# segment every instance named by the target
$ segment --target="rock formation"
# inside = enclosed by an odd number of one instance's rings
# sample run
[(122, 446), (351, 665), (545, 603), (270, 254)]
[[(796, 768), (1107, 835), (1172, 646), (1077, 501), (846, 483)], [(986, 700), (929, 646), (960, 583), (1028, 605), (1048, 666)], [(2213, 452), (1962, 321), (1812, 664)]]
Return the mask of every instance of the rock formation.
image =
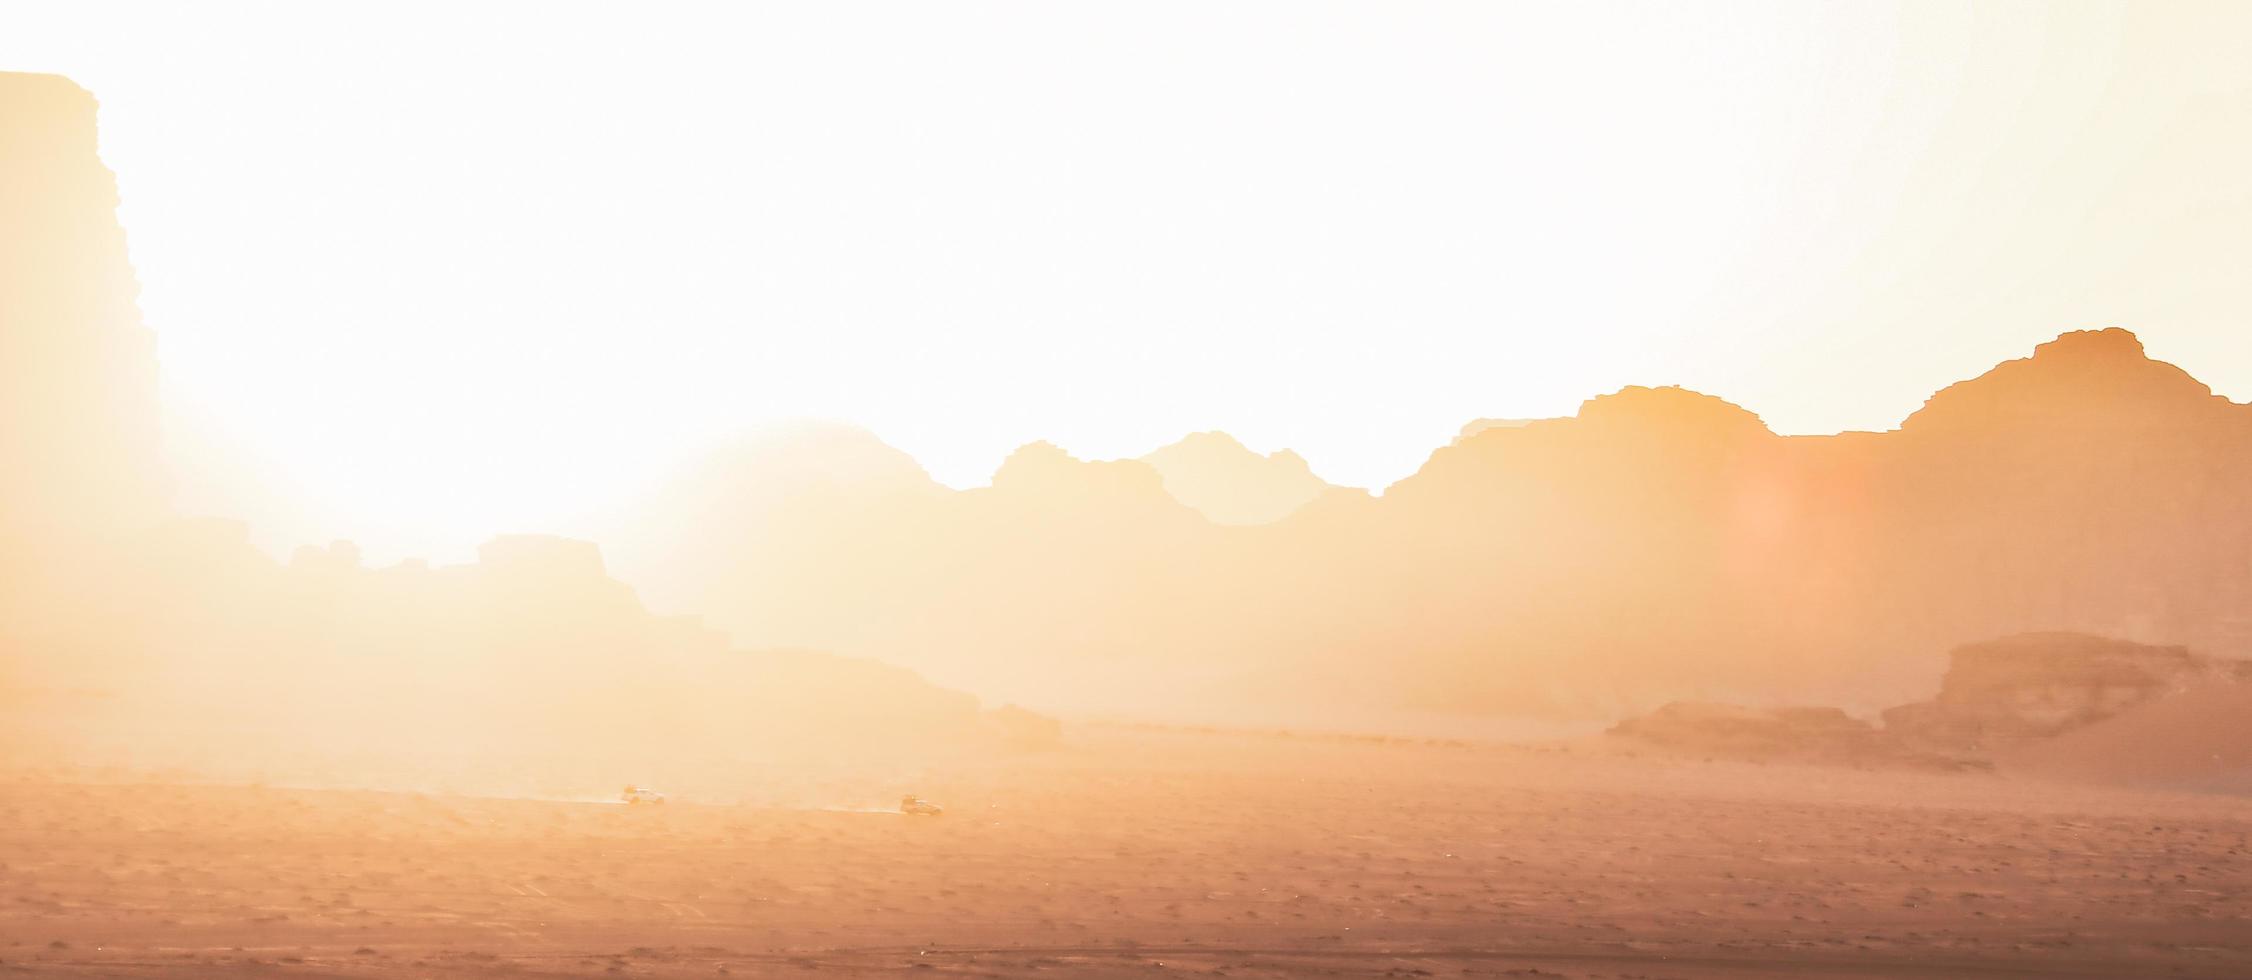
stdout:
[(2045, 738), (2099, 722), (2178, 692), (2212, 683), (2252, 683), (2252, 662), (2204, 658), (2181, 646), (2154, 646), (2073, 633), (2034, 633), (1956, 647), (1938, 693), (1932, 700), (1894, 707), (1883, 712), (1887, 732), (1905, 741), (1945, 751), (1991, 753), (2021, 742)]
[(1674, 703), (1615, 725), (1607, 733), (1615, 740), (1671, 752), (1722, 758), (1834, 764), (1994, 768), (2061, 778), (2212, 788), (2252, 788), (2252, 761), (2241, 741), (2252, 719), (2252, 661), (2207, 658), (2178, 646), (2154, 646), (2074, 633), (2030, 633), (1956, 647), (1936, 698), (1886, 709), (1882, 728), (1849, 717), (1837, 708), (1756, 708), (1725, 704)]
[[(1038, 443), (1009, 458), (986, 488), (951, 491), (865, 432), (822, 431), (723, 455), (602, 530), (609, 556), (660, 610), (701, 612), (749, 646), (820, 649), (896, 663), (1023, 702), (1312, 721), (1400, 712), (1617, 717), (1683, 698), (1817, 702), (1867, 709), (1928, 695), (1945, 665), (1935, 653), (1963, 637), (2066, 630), (2252, 656), (2252, 408), (2226, 401), (2119, 330), (2073, 332), (1936, 395), (1893, 432), (1782, 438), (1742, 406), (1679, 388), (1631, 388), (1588, 401), (1573, 418), (1473, 425), (1379, 497), (1315, 484), (1295, 456), (1256, 457), (1218, 436), (1197, 437), (1141, 460), (1090, 462)], [(2, 76), (6, 135), (0, 135), (0, 399), (0, 462), (15, 479), (0, 507), (0, 571), (32, 586), (0, 593), (0, 643), (71, 654), (8, 660), (0, 686), (32, 683), (21, 670), (135, 646), (94, 630), (71, 603), (107, 575), (100, 547), (162, 518), (151, 358), (113, 210), (116, 186), (93, 152), (92, 99), (58, 78)], [(306, 572), (351, 577), (347, 555), (308, 554)]]
[(43, 683), (44, 668), (6, 654), (38, 646), (66, 659), (103, 646), (106, 639), (86, 632), (85, 604), (75, 597), (104, 579), (101, 551), (164, 517), (164, 493), (153, 342), (136, 309), (138, 289), (115, 213), (118, 197), (115, 179), (96, 154), (95, 101), (85, 90), (57, 76), (0, 72), (0, 584), (0, 697)]
[(1215, 523), (1235, 525), (1267, 524), (1284, 518), (1333, 488), (1313, 473), (1304, 459), (1287, 449), (1266, 455), (1256, 454), (1224, 432), (1196, 433), (1139, 457), (1161, 474), (1166, 492)]
[(1502, 428), (1520, 428), (1541, 420), (1533, 419), (1482, 418), (1477, 418), (1463, 425), (1458, 432), (1453, 442), (1459, 443), (1489, 429)]
[(143, 326), (137, 305), (138, 288), (115, 212), (119, 198), (114, 177), (97, 156), (93, 96), (58, 76), (0, 73), (0, 289), (0, 471), (10, 475), (0, 512), (0, 561), (133, 530), (158, 520), (163, 510), (163, 482), (153, 337)]
[[(1540, 713), (1613, 718), (1683, 698), (1836, 703), (1867, 711), (1929, 694), (1960, 637), (2063, 630), (2180, 644), (2226, 656), (2252, 655), (2252, 411), (2217, 397), (2176, 367), (2148, 359), (2128, 332), (2072, 333), (1937, 395), (1895, 432), (1779, 437), (1742, 406), (1679, 388), (1632, 388), (1590, 400), (1574, 417), (1477, 428), (1376, 498), (1334, 487), (1270, 524), (1218, 525), (1175, 503), (1164, 476), (1143, 462), (1079, 462), (1053, 446), (1030, 446), (1003, 466), (991, 488), (955, 492), (927, 484), (884, 500), (838, 484), (833, 508), (801, 500), (763, 514), (757, 494), (686, 488), (673, 497), (713, 502), (674, 534), (628, 519), (615, 536), (651, 575), (673, 554), (731, 554), (736, 566), (664, 595), (746, 635), (901, 662), (1032, 703), (1122, 707), (1203, 703), (1226, 716), (1286, 710), (1314, 720), (1340, 712)], [(788, 535), (707, 533), (742, 524), (790, 529)]]

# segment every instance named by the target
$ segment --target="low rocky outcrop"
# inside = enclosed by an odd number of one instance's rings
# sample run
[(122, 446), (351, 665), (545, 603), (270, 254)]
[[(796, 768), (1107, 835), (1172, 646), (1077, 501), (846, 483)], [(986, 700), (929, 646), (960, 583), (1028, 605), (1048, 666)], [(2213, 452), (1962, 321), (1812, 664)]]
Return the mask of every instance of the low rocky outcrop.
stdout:
[(2076, 633), (2031, 633), (1962, 646), (1954, 650), (1939, 693), (1931, 700), (1891, 708), (1884, 712), (1885, 732), (1905, 743), (1936, 751), (1982, 754), (2030, 740), (2047, 738), (2119, 715), (2132, 708), (2210, 681), (2252, 681), (2252, 664), (2203, 657), (2182, 646), (2156, 646)]
[[(2042, 747), (2067, 744), (2060, 736), (2098, 729), (2117, 718), (2148, 727), (2173, 704), (2240, 703), (2252, 696), (2252, 662), (2203, 657), (2181, 646), (2156, 646), (2075, 633), (2030, 633), (1957, 647), (1935, 698), (1885, 710), (1881, 727), (1826, 707), (1761, 708), (1680, 701), (1615, 725), (1608, 734), (1637, 744), (1710, 757), (1860, 765), (1903, 765), (1932, 768), (1992, 768), (1998, 759), (2040, 758), (2055, 769), (2058, 753)], [(2123, 768), (2116, 750), (2106, 757), (2113, 768)], [(2198, 761), (2219, 754), (2198, 749)]]

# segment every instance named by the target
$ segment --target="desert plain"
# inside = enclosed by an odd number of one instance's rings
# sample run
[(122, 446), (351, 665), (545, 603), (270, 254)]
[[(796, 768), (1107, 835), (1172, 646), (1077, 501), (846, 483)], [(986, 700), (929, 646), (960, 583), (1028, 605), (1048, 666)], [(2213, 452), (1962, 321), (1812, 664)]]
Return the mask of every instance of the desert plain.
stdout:
[[(2044, 782), (2006, 771), (1936, 772), (1772, 764), (1653, 755), (1599, 739), (1517, 743), (1079, 724), (1049, 751), (841, 769), (745, 769), (740, 784), (678, 787), (664, 806), (620, 806), (607, 786), (542, 799), (480, 795), (467, 785), (396, 791), (213, 783), (126, 770), (14, 769), (0, 779), (0, 975), (77, 977), (1462, 976), (1589, 978), (1830, 977), (2241, 977), (2252, 975), (2252, 798)], [(906, 791), (946, 805), (935, 819), (893, 812)]]

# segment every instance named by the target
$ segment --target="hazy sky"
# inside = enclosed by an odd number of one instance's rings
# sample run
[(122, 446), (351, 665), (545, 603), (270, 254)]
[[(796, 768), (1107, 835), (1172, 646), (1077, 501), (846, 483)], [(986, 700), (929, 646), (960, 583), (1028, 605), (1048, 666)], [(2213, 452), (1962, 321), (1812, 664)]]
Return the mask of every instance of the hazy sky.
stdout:
[(1015, 444), (1046, 438), (1090, 458), (1138, 454), (1195, 429), (1225, 428), (1258, 449), (1297, 448), (1330, 480), (1377, 487), (1405, 474), (1472, 416), (1555, 416), (1620, 385), (1680, 383), (1740, 402), (1786, 433), (1891, 427), (1931, 392), (2066, 329), (2122, 324), (2232, 398), (2252, 396), (2252, 4), (1330, 4), (1286, 3), (631, 5), (178, 4), (10, 3), (0, 7), (0, 68), (64, 72), (94, 91), (173, 405), (343, 535), (452, 543), (550, 521), (626, 492), (729, 431), (779, 417), (827, 416), (865, 424), (955, 485), (979, 485)]

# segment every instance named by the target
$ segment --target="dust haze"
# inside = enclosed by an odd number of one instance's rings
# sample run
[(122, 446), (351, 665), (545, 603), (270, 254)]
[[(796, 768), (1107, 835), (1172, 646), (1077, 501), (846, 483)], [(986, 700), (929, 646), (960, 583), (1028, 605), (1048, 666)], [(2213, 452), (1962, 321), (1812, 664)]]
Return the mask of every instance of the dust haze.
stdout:
[(166, 441), (168, 407), (94, 93), (60, 74), (0, 73), (0, 947), (0, 973), (56, 977), (960, 976), (2241, 977), (2252, 971), (2252, 410), (2149, 351), (2137, 325), (2056, 328), (2050, 338), (1945, 386), (1887, 430), (1787, 436), (1723, 393), (1628, 385), (1551, 418), (1470, 418), (1408, 476), (1378, 488), (1331, 482), (1304, 456), (1205, 428), (1137, 455), (1097, 459), (1042, 440), (1011, 451), (984, 483), (962, 489), (853, 420), (741, 420), (742, 436), (634, 477), (638, 491), (547, 525), (494, 528), (469, 561), (371, 560), (356, 540), (269, 541), (323, 505), (248, 474), (221, 488)]

